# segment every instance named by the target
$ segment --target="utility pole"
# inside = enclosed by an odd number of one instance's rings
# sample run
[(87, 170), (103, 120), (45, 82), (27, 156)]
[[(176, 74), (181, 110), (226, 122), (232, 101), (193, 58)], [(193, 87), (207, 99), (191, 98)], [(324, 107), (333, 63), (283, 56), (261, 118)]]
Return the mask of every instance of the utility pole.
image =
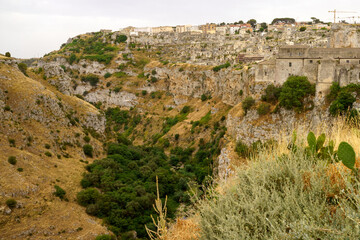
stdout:
[(357, 12), (345, 11), (338, 11), (335, 9), (332, 11), (327, 11), (330, 13), (334, 13), (334, 23), (336, 23), (336, 13), (355, 13)]

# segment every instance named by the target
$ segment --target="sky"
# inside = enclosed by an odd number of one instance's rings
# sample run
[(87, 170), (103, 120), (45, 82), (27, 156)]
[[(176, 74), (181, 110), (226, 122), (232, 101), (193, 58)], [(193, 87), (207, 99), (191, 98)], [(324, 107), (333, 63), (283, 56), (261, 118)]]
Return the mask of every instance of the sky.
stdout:
[(150, 26), (173, 26), (187, 24), (197, 25), (207, 23), (233, 22), (241, 20), (246, 21), (253, 18), (260, 22), (271, 22), (274, 18), (287, 17), (294, 18), (298, 21), (311, 21), (311, 16), (327, 22), (333, 21), (333, 15), (327, 11), (335, 9), (339, 11), (353, 11), (357, 13), (341, 13), (338, 17), (360, 16), (360, 0), (251, 0), (247, 1), (241, 0), (128, 0), (0, 0), (0, 53), (10, 52), (13, 57), (23, 58), (40, 57), (49, 52), (56, 50), (71, 37), (88, 32), (94, 32), (103, 29), (119, 30), (121, 28), (129, 26), (141, 27)]

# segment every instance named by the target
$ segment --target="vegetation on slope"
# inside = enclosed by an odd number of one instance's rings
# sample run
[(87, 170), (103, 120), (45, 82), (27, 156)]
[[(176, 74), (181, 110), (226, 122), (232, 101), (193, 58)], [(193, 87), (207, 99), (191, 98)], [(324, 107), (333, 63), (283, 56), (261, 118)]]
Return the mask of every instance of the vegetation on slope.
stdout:
[[(138, 124), (144, 124), (142, 116), (131, 110), (122, 110), (118, 108), (109, 108), (105, 111), (107, 119), (107, 135), (109, 139), (115, 138), (118, 143), (107, 143), (107, 157), (86, 166), (87, 171), (81, 183), (84, 190), (80, 192), (77, 197), (79, 204), (85, 206), (88, 214), (102, 218), (109, 228), (119, 237), (123, 239), (135, 232), (140, 239), (146, 238), (145, 224), (152, 229), (155, 229), (150, 216), (155, 214), (152, 205), (156, 197), (155, 177), (159, 176), (160, 198), (168, 197), (167, 209), (169, 218), (174, 218), (180, 204), (184, 206), (191, 204), (190, 199), (189, 186), (199, 190), (201, 185), (209, 180), (213, 173), (213, 163), (220, 152), (221, 141), (226, 130), (217, 123), (208, 142), (201, 138), (199, 148), (174, 146), (158, 137), (158, 141), (149, 142), (143, 145), (134, 146), (128, 138), (131, 134), (135, 133), (135, 129)], [(184, 106), (176, 116), (165, 118), (163, 123), (160, 138), (168, 133), (172, 127), (184, 120), (191, 111), (190, 106)], [(209, 112), (199, 122), (203, 125), (207, 125), (211, 117)], [(163, 150), (167, 148), (170, 148), (167, 156)], [(201, 195), (201, 190), (196, 193)]]
[(209, 189), (207, 197), (199, 204), (200, 217), (201, 239), (209, 240), (214, 239), (358, 239), (360, 235), (359, 225), (360, 213), (358, 207), (360, 202), (358, 169), (354, 168), (355, 160), (355, 153), (351, 154), (352, 148), (346, 143), (340, 143), (337, 155), (344, 165), (352, 169), (352, 172), (346, 171), (342, 165), (336, 162), (337, 158), (333, 153), (324, 158), (315, 153), (320, 152), (326, 138), (322, 134), (317, 140), (311, 132), (308, 137), (309, 147), (291, 145), (291, 151), (285, 154), (280, 154), (278, 149), (265, 149), (249, 162), (247, 166), (239, 169), (230, 187), (226, 189), (224, 194), (219, 194), (213, 189)]

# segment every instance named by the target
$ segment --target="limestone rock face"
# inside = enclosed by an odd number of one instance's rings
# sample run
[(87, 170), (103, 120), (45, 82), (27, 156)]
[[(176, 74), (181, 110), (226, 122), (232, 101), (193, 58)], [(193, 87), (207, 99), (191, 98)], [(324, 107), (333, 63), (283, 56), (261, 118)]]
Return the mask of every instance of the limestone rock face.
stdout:
[[(188, 69), (180, 71), (181, 68), (175, 67), (157, 67), (155, 68), (145, 68), (145, 72), (151, 73), (151, 70), (156, 69), (156, 77), (160, 80), (164, 80), (165, 85), (163, 90), (170, 92), (175, 98), (182, 95), (191, 97), (200, 98), (202, 94), (209, 95), (213, 97), (220, 97), (224, 103), (231, 105), (237, 105), (247, 94), (248, 85), (253, 81), (253, 69), (247, 70), (229, 70), (227, 69), (216, 72), (212, 70), (204, 70)], [(243, 96), (240, 92), (241, 89), (243, 92)]]
[(280, 139), (284, 136), (291, 137), (293, 129), (296, 127), (303, 127), (305, 132), (306, 131), (316, 126), (320, 126), (325, 123), (331, 126), (332, 122), (332, 119), (327, 111), (324, 111), (316, 107), (311, 111), (307, 112), (304, 116), (297, 116), (295, 112), (291, 110), (280, 109), (279, 113), (272, 113), (266, 118), (258, 119), (260, 118), (256, 110), (252, 110), (248, 111), (246, 117), (238, 114), (240, 106), (237, 106), (230, 111), (227, 117), (226, 125), (228, 132), (228, 134), (238, 141), (240, 140), (248, 144), (252, 143), (259, 140), (262, 142), (273, 139)]
[(225, 180), (231, 175), (235, 172), (230, 168), (231, 164), (231, 162), (230, 151), (225, 147), (221, 149), (221, 152), (218, 158), (218, 175), (220, 179)]
[(329, 43), (329, 46), (333, 48), (359, 48), (360, 46), (360, 39), (359, 35), (360, 35), (359, 31), (354, 27), (341, 24), (333, 24)]
[(134, 107), (137, 103), (137, 98), (135, 94), (124, 91), (118, 92), (119, 93), (113, 92), (109, 93), (109, 90), (108, 90), (102, 89), (104, 90), (97, 90), (89, 93), (85, 96), (85, 100), (89, 102), (95, 103), (100, 102), (108, 106), (114, 105), (122, 107)]

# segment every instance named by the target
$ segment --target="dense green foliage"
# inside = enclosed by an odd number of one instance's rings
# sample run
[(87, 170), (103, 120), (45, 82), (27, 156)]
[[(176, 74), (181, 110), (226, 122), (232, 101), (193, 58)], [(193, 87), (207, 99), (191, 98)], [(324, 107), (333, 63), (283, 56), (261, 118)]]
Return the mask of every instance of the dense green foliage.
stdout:
[(267, 103), (262, 103), (258, 106), (257, 111), (257, 113), (260, 115), (265, 115), (270, 112), (270, 105)]
[(69, 56), (68, 61), (71, 66), (77, 59), (76, 55), (73, 53)]
[(299, 30), (300, 31), (302, 32), (306, 30), (306, 27), (300, 27)]
[(305, 76), (290, 76), (285, 82), (282, 87), (281, 90), (279, 98), (280, 104), (282, 106), (286, 108), (287, 109), (294, 109), (298, 111), (302, 111), (304, 109), (305, 99), (305, 98), (315, 94), (315, 85), (312, 85)]
[[(152, 207), (156, 192), (155, 177), (159, 176), (160, 189), (161, 197), (168, 196), (168, 213), (169, 217), (173, 217), (179, 200), (184, 196), (183, 191), (187, 189), (186, 180), (184, 185), (181, 174), (171, 171), (171, 165), (163, 151), (161, 149), (150, 147), (137, 147), (120, 144), (109, 144), (107, 153), (108, 157), (104, 159), (96, 161), (86, 167), (88, 171), (81, 183), (83, 187), (87, 188), (78, 194), (78, 201), (81, 205), (86, 206), (87, 213), (103, 218), (113, 232), (118, 235), (135, 229), (140, 239), (146, 236), (144, 224), (151, 224), (150, 214), (154, 214)], [(101, 194), (92, 187), (101, 188)]]
[(13, 164), (11, 165), (15, 165), (17, 162), (17, 160), (15, 156), (9, 156), (8, 159), (8, 163)]
[(5, 202), (8, 207), (11, 208), (11, 209), (16, 207), (17, 203), (17, 201), (16, 200), (11, 198), (12, 199), (7, 199), (6, 202)]
[[(155, 179), (158, 175), (161, 198), (168, 197), (167, 207), (168, 211), (168, 217), (173, 218), (179, 204), (190, 205), (189, 184), (196, 189), (209, 180), (208, 176), (212, 176), (213, 162), (221, 151), (221, 140), (226, 132), (219, 126), (214, 130), (209, 141), (201, 139), (199, 149), (191, 148), (172, 147), (168, 138), (163, 138), (164, 133), (176, 123), (185, 119), (192, 109), (186, 105), (175, 117), (165, 119), (162, 131), (155, 146), (148, 145), (134, 146), (127, 138), (129, 131), (141, 121), (141, 117), (135, 111), (116, 108), (108, 108), (105, 113), (107, 120), (107, 131), (111, 128), (118, 130), (123, 129), (123, 133), (118, 132), (114, 135), (118, 143), (107, 143), (107, 158), (97, 160), (86, 166), (87, 173), (84, 174), (81, 184), (84, 189), (76, 195), (79, 204), (85, 207), (88, 214), (102, 218), (109, 228), (121, 239), (126, 239), (134, 230), (140, 239), (146, 239), (145, 223), (148, 227), (154, 228), (150, 215), (155, 215), (152, 205), (156, 197), (156, 188)], [(207, 123), (211, 118), (210, 113), (204, 116), (201, 120)], [(170, 156), (165, 155), (163, 148), (170, 148)], [(202, 191), (196, 191), (199, 195)]]
[(99, 77), (93, 74), (89, 74), (85, 76), (80, 77), (82, 78), (80, 79), (84, 82), (89, 82), (91, 86), (96, 86), (99, 81)]
[(10, 52), (6, 52), (5, 55), (7, 57), (11, 57), (11, 56)]
[(276, 18), (272, 21), (271, 25), (279, 23), (293, 24), (295, 23), (295, 19), (293, 18)]
[(85, 144), (83, 147), (83, 151), (85, 155), (89, 157), (93, 157), (93, 147), (89, 144)]
[(104, 74), (104, 78), (108, 78), (111, 77), (112, 74), (108, 72)]
[(118, 35), (116, 38), (115, 42), (118, 43), (126, 42), (127, 38), (127, 36), (125, 35)]
[(220, 71), (221, 69), (230, 67), (231, 66), (229, 62), (227, 62), (227, 63), (213, 67), (213, 71), (216, 72)]
[(280, 95), (281, 89), (281, 87), (276, 87), (272, 84), (271, 84), (267, 86), (265, 90), (265, 94), (261, 96), (261, 100), (270, 103), (276, 103), (278, 100)]
[(255, 100), (250, 96), (246, 97), (242, 102), (242, 109), (244, 110), (244, 114), (246, 115), (248, 110), (250, 110), (253, 105), (255, 104)]
[(71, 43), (65, 45), (61, 51), (68, 51), (73, 52), (68, 59), (68, 62), (71, 64), (78, 59), (74, 53), (79, 53), (82, 55), (78, 58), (88, 59), (92, 61), (97, 61), (102, 63), (109, 64), (110, 62), (116, 54), (117, 48), (109, 44), (103, 42), (102, 40), (104, 36), (102, 32), (96, 32), (91, 37), (85, 38), (74, 39)]
[(61, 198), (59, 199), (64, 199), (65, 195), (66, 195), (66, 191), (59, 186), (57, 185), (55, 185), (54, 188), (55, 188), (55, 192), (53, 193), (55, 196)]
[(359, 114), (357, 112), (356, 110), (352, 110), (353, 103), (356, 101), (356, 97), (360, 97), (360, 84), (350, 84), (346, 86), (342, 87), (339, 86), (339, 84), (334, 82), (331, 87), (329, 95), (327, 95), (327, 100), (332, 103), (331, 104), (329, 109), (330, 113), (334, 116), (339, 114), (342, 115), (346, 114), (350, 109), (350, 117), (353, 117)]

